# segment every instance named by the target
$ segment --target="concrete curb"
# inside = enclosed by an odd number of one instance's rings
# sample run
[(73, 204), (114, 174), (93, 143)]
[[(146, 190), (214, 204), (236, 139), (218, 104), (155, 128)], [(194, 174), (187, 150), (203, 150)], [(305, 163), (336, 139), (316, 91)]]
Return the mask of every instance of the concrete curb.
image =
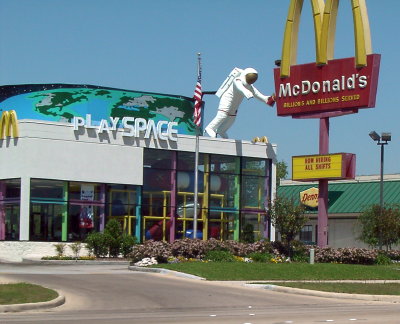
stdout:
[(280, 286), (268, 284), (244, 284), (244, 286), (253, 288), (264, 289), (279, 292), (312, 296), (318, 297), (333, 298), (360, 300), (373, 301), (379, 301), (395, 303), (400, 303), (400, 296), (384, 295), (372, 295), (354, 294), (340, 293), (319, 291), (315, 290), (311, 290)]
[(0, 305), (0, 313), (13, 312), (20, 312), (29, 310), (33, 310), (46, 309), (57, 307), (64, 304), (65, 302), (65, 296), (59, 294), (59, 296), (51, 301), (34, 303), (17, 304), (5, 305)]
[(175, 271), (161, 268), (150, 268), (135, 266), (129, 266), (128, 269), (132, 271), (143, 272), (149, 272), (156, 273), (173, 275), (174, 276), (184, 278), (198, 280), (205, 280), (205, 278), (193, 275)]
[(55, 265), (129, 265), (131, 261), (110, 261), (104, 260), (106, 261), (92, 260), (42, 260), (23, 258), (21, 263), (28, 264), (34, 264)]

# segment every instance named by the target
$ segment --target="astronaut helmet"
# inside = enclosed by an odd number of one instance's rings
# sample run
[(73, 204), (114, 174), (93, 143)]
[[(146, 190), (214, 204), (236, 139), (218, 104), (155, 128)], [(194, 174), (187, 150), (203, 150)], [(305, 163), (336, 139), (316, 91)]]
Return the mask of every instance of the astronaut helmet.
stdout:
[(250, 85), (256, 82), (258, 78), (258, 72), (253, 68), (245, 68), (242, 74), (244, 78), (243, 79), (246, 83)]

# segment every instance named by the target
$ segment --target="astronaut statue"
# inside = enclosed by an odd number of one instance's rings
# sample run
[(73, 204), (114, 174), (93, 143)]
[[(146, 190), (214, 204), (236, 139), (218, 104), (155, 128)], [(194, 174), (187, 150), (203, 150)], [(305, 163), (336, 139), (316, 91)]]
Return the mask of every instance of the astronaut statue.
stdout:
[(262, 94), (252, 85), (258, 78), (258, 74), (256, 70), (252, 68), (247, 68), (243, 70), (235, 67), (230, 74), (218, 90), (216, 94), (220, 99), (217, 115), (208, 125), (205, 129), (205, 132), (211, 137), (217, 137), (218, 134), (223, 138), (228, 138), (227, 131), (233, 124), (235, 120), (239, 106), (245, 96), (248, 99), (254, 97), (267, 104), (272, 107), (275, 102), (275, 96), (266, 96)]

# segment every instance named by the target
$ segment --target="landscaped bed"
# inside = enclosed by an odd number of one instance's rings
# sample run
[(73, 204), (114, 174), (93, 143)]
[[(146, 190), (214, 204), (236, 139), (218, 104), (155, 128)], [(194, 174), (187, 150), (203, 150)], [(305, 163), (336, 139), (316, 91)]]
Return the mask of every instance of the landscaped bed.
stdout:
[(0, 305), (31, 303), (44, 302), (52, 300), (58, 297), (58, 293), (55, 291), (38, 285), (26, 283), (11, 283), (9, 284), (0, 284)]
[(296, 263), (255, 263), (233, 262), (183, 262), (185, 263), (165, 264), (161, 264), (153, 266), (191, 274), (205, 278), (208, 280), (223, 280), (227, 281), (234, 280), (246, 281), (259, 280), (267, 281), (270, 280), (400, 280), (400, 265), (396, 264), (390, 265), (364, 265), (336, 264), (322, 263), (318, 264)]

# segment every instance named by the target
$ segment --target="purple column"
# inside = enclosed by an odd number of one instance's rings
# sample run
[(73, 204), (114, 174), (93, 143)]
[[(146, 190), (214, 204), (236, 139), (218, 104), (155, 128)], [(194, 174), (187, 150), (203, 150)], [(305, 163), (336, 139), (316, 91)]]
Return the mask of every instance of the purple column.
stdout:
[(105, 227), (105, 196), (106, 194), (105, 189), (106, 185), (105, 184), (101, 184), (100, 195), (100, 200), (102, 204), (102, 206), (100, 209), (100, 229), (99, 227), (100, 232), (103, 232)]
[[(328, 245), (328, 180), (320, 179), (319, 182), (319, 187), (318, 210), (318, 241), (317, 243), (319, 247), (324, 247)], [(329, 118), (320, 118), (320, 131), (319, 154), (324, 155), (329, 153)]]
[[(271, 166), (272, 162), (269, 158), (266, 163), (267, 163), (266, 168), (266, 176), (264, 184), (265, 195), (264, 198), (264, 208), (269, 214), (268, 207), (268, 202), (271, 198), (272, 200), (271, 191), (270, 180)], [(269, 219), (267, 213), (264, 218), (264, 235), (263, 233), (264, 238), (272, 239), (271, 238), (271, 232), (270, 234), (271, 227), (271, 223)]]
[(0, 181), (0, 240), (5, 240), (5, 210), (4, 206), (3, 201), (5, 197), (5, 183)]
[(177, 185), (177, 153), (175, 150), (172, 155), (171, 168), (171, 197), (170, 202), (171, 200), (170, 213), (170, 235), (169, 235), (171, 244), (175, 239), (176, 217), (176, 207)]

